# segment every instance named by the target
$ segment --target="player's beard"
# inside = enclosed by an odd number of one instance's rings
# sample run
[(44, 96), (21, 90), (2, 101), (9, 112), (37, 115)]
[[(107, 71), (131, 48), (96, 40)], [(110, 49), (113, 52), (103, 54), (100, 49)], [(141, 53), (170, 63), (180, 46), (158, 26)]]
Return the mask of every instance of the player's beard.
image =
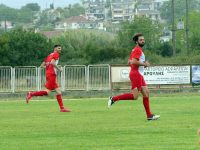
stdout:
[(146, 44), (144, 43), (140, 43), (142, 44), (138, 43), (139, 46), (142, 47)]

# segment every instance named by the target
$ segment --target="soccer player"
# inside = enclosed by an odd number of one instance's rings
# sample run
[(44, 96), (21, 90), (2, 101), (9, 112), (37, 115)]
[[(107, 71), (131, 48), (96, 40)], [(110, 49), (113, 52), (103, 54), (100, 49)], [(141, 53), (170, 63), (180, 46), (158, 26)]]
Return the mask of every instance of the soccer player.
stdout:
[(142, 50), (142, 48), (145, 44), (145, 40), (143, 35), (140, 33), (138, 33), (133, 36), (133, 41), (134, 41), (136, 45), (133, 49), (130, 55), (128, 62), (131, 68), (129, 75), (130, 80), (132, 85), (132, 92), (128, 93), (122, 93), (124, 94), (114, 96), (109, 98), (108, 103), (108, 108), (109, 108), (116, 102), (120, 100), (137, 100), (139, 95), (139, 92), (141, 92), (143, 96), (143, 104), (146, 112), (147, 120), (155, 120), (159, 118), (161, 116), (152, 114), (150, 110), (149, 97), (149, 91), (143, 76), (144, 68), (145, 67), (149, 67), (150, 65), (151, 64), (147, 61), (145, 61), (145, 56)]
[(45, 68), (46, 72), (46, 83), (45, 85), (46, 89), (44, 90), (32, 92), (28, 92), (26, 98), (26, 102), (29, 103), (30, 99), (35, 96), (40, 96), (49, 95), (52, 90), (55, 90), (57, 93), (56, 98), (60, 107), (60, 112), (70, 112), (70, 110), (65, 108), (63, 104), (62, 95), (61, 91), (57, 83), (56, 78), (57, 71), (58, 71), (62, 72), (61, 68), (57, 65), (58, 63), (61, 51), (62, 50), (61, 45), (55, 45), (54, 48), (54, 52), (53, 52), (47, 56), (45, 60), (42, 63), (40, 67)]

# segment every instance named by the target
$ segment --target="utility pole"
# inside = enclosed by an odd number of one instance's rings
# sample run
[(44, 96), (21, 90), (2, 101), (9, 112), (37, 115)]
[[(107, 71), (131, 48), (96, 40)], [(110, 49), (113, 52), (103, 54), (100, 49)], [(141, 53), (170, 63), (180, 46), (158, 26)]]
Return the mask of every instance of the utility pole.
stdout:
[(6, 33), (7, 30), (7, 23), (6, 14), (5, 16), (4, 20), (5, 18), (4, 23), (4, 29)]
[(188, 35), (189, 30), (188, 25), (188, 0), (186, 0), (186, 43), (187, 57), (189, 54), (189, 43), (188, 38), (189, 40)]
[(174, 6), (174, 0), (172, 0), (172, 38), (173, 52), (173, 56), (176, 56), (176, 35), (175, 22), (175, 15), (174, 17), (175, 14), (174, 9), (175, 11)]

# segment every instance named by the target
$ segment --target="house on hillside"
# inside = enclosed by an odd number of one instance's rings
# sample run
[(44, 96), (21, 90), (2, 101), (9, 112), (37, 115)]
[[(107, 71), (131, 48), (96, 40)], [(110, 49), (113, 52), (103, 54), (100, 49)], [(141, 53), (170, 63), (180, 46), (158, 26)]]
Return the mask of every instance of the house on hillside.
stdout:
[(153, 4), (154, 2), (154, 8), (155, 10), (159, 10), (165, 1), (166, 2), (171, 0), (154, 0)]
[(105, 1), (103, 0), (83, 0), (83, 5), (85, 9), (85, 14), (89, 20), (102, 21), (105, 19), (105, 11), (106, 13), (105, 5)]
[(160, 19), (161, 21), (160, 12), (153, 10), (137, 10), (136, 12), (136, 16), (145, 17), (149, 18), (154, 21), (160, 21)]
[[(102, 21), (112, 19), (110, 20), (114, 23), (118, 23), (124, 21), (133, 21), (135, 16), (143, 16), (148, 17), (153, 20), (161, 21), (160, 13), (159, 10), (163, 3), (170, 0), (111, 0), (107, 1), (103, 0), (83, 0), (82, 4), (85, 9), (85, 14), (89, 20), (100, 20)], [(107, 14), (110, 14), (110, 18), (108, 18)]]
[(134, 16), (136, 3), (136, 0), (112, 0), (111, 2), (111, 6), (112, 22), (114, 22), (129, 21), (134, 20)]
[(10, 21), (6, 21), (8, 20), (4, 21), (0, 21), (0, 28), (3, 29), (12, 29), (13, 27), (13, 23)]
[(162, 35), (159, 39), (160, 42), (162, 43), (166, 42), (170, 42), (171, 39), (172, 41), (172, 31), (168, 30), (170, 29), (164, 28), (163, 30), (163, 34)]
[(72, 29), (94, 29), (105, 30), (104, 27), (103, 22), (99, 21), (93, 21), (89, 20), (85, 17), (81, 15), (82, 16), (75, 16), (62, 20), (58, 22), (56, 22), (55, 27), (55, 29), (59, 30), (59, 29), (63, 30)]
[(157, 9), (158, 9), (158, 3), (160, 4), (160, 3), (156, 1), (154, 0), (141, 0), (139, 4), (136, 9), (135, 14), (137, 16), (143, 16), (149, 18), (154, 21), (159, 21), (161, 20), (160, 13)]

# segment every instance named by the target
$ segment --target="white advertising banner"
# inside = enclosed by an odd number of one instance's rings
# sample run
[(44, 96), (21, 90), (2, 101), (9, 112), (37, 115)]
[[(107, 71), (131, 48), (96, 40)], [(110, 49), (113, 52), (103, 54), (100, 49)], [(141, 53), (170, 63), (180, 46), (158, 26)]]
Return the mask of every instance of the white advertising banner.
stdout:
[[(190, 66), (188, 65), (186, 66), (156, 66), (145, 68), (144, 75), (145, 80), (147, 83), (148, 84), (190, 84)], [(112, 66), (111, 69), (111, 76), (112, 82), (130, 82), (129, 77), (130, 67), (128, 66)]]

